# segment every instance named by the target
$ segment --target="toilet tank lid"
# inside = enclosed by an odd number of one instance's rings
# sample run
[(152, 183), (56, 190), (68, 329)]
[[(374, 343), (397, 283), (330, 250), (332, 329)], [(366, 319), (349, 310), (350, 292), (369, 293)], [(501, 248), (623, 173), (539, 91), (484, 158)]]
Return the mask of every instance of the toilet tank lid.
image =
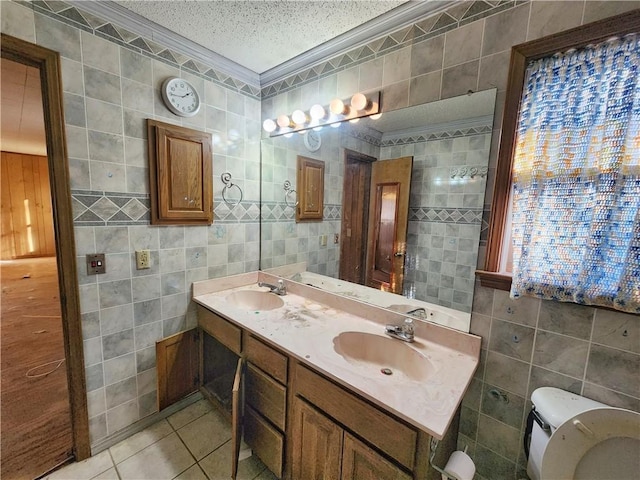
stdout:
[(548, 424), (549, 424), (555, 429), (567, 420), (584, 411), (596, 408), (610, 407), (608, 405), (553, 387), (541, 387), (532, 392), (531, 399), (536, 409)]

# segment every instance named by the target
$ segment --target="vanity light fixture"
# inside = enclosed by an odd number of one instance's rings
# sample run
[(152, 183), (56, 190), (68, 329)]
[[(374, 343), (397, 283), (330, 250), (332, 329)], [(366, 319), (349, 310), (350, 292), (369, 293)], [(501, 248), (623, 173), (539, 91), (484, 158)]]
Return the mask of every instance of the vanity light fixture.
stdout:
[(335, 98), (326, 106), (315, 104), (307, 111), (296, 109), (291, 115), (281, 114), (275, 119), (266, 119), (263, 123), (263, 129), (273, 137), (283, 135), (289, 135), (295, 132), (303, 133), (311, 129), (318, 130), (327, 125), (338, 127), (342, 122), (347, 121), (357, 122), (360, 118), (367, 117), (374, 119), (381, 118), (380, 103), (381, 91), (377, 91), (366, 94), (358, 93), (346, 100)]

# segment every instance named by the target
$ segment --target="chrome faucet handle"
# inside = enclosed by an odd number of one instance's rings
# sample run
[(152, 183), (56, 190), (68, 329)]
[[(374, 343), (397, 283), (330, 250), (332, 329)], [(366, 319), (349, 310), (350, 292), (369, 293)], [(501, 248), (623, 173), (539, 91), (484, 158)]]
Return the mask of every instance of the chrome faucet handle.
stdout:
[(286, 294), (287, 290), (286, 286), (283, 280), (281, 279), (279, 280), (278, 281), (278, 292), (282, 295)]
[(414, 322), (412, 318), (405, 318), (404, 322), (402, 326), (402, 332), (408, 337), (413, 337), (415, 332), (414, 326)]

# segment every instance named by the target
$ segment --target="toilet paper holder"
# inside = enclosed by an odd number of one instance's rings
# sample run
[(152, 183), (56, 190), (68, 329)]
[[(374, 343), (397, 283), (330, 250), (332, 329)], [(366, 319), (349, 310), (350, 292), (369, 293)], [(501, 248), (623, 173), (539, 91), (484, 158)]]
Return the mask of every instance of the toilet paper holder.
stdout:
[[(448, 461), (444, 469), (437, 466), (434, 462), (436, 451), (439, 441), (433, 438), (432, 437), (430, 445), (430, 464), (435, 470), (441, 474), (443, 480), (466, 480), (466, 478), (461, 478), (452, 473), (445, 471), (449, 463)], [(469, 461), (471, 462), (474, 471), (470, 473), (471, 477), (469, 478), (473, 478), (475, 471), (475, 466), (471, 460), (466, 453), (469, 446), (465, 446), (464, 451), (459, 453)], [(450, 459), (453, 457), (456, 452), (451, 455)]]

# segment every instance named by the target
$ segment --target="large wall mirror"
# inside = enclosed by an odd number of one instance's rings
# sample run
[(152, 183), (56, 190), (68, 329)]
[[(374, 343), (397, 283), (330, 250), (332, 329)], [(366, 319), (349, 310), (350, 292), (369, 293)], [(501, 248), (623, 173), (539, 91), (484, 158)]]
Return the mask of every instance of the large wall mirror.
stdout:
[[(482, 219), (496, 93), (493, 89), (385, 113), (378, 120), (362, 119), (356, 123), (342, 123), (337, 128), (325, 127), (318, 132), (320, 147), (314, 143), (312, 152), (302, 133), (262, 139), (261, 248), (260, 269), (284, 272), (292, 279), (354, 297), (396, 310), (407, 311), (425, 302), (461, 312), (456, 322), (446, 324), (468, 332)], [(315, 222), (297, 223), (296, 165), (299, 156), (322, 160), (325, 166), (323, 220)], [(386, 292), (382, 301), (373, 290)]]

